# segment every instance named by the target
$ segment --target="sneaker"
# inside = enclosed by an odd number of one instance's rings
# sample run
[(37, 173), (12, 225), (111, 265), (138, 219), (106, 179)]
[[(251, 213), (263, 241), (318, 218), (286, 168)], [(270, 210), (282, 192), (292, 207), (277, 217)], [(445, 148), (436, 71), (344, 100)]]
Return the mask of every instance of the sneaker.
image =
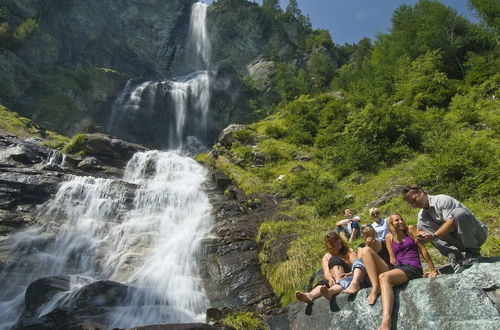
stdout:
[(462, 272), (466, 269), (465, 268), (462, 264), (462, 255), (459, 253), (450, 253), (448, 256), (449, 263), (453, 270), (453, 273), (457, 274)]
[(470, 266), (475, 263), (479, 261), (481, 257), (482, 257), (480, 253), (480, 249), (466, 249), (465, 254), (465, 258), (463, 262), (462, 263), (463, 265)]

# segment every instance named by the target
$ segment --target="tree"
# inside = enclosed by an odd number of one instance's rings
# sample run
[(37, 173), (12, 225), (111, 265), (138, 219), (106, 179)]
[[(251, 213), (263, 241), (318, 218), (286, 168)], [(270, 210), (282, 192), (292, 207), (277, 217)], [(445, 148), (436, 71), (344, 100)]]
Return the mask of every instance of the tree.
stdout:
[(286, 9), (286, 14), (290, 16), (293, 16), (297, 18), (301, 16), (301, 11), (298, 7), (298, 3), (297, 0), (289, 0), (289, 3)]
[(497, 33), (500, 31), (500, 6), (497, 0), (469, 0), (470, 5), (474, 8), (482, 20), (489, 26)]
[(263, 0), (263, 2), (262, 6), (265, 8), (276, 10), (280, 10), (279, 0)]

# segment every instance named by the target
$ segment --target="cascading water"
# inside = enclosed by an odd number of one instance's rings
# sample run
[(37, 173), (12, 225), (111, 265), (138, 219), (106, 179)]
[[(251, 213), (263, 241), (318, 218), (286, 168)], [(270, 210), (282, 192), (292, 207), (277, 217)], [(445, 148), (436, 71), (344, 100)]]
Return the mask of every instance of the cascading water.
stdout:
[[(112, 280), (126, 283), (134, 289), (125, 303), (111, 311), (107, 323), (109, 327), (127, 327), (163, 323), (196, 322), (203, 321), (208, 302), (196, 271), (196, 257), (200, 250), (200, 243), (209, 231), (211, 206), (202, 186), (206, 179), (205, 169), (193, 160), (173, 152), (150, 151), (135, 154), (126, 167), (123, 180), (136, 187), (132, 208), (127, 209), (125, 193), (115, 180), (78, 177), (63, 184), (54, 198), (47, 203), (39, 216), (40, 226), (18, 234), (2, 244), (10, 247), (9, 261), (0, 275), (0, 281), (10, 283), (9, 288), (3, 291), (0, 301), (0, 327), (8, 328), (14, 325), (23, 309), (24, 292), (29, 284), (39, 278), (58, 275), (72, 275), (70, 289), (57, 295), (38, 309), (39, 317), (57, 308), (63, 308), (71, 304), (75, 293), (84, 286), (99, 280)], [(24, 270), (25, 262), (30, 264), (29, 271)]]
[[(22, 232), (0, 242), (0, 253), (8, 253), (7, 262), (0, 267), (0, 282), (10, 284), (0, 291), (0, 330), (14, 326), (23, 312), (25, 291), (29, 284), (40, 278), (50, 276), (69, 276), (69, 288), (56, 294), (36, 310), (36, 316), (40, 317), (54, 310), (70, 306), (81, 288), (97, 281), (110, 280), (128, 284), (131, 289), (125, 302), (109, 312), (106, 322), (109, 328), (165, 323), (202, 322), (208, 303), (197, 270), (197, 257), (200, 252), (201, 241), (210, 230), (211, 206), (203, 186), (206, 179), (205, 169), (192, 159), (181, 155), (178, 151), (163, 152), (151, 151), (135, 154), (126, 167), (122, 181), (77, 176), (62, 185), (54, 198), (46, 203), (38, 216), (38, 226)], [(152, 111), (152, 104), (167, 96), (174, 107), (174, 120), (164, 126), (170, 133), (168, 145), (177, 149), (192, 138), (185, 133), (188, 120), (196, 123), (189, 133), (193, 135), (202, 134), (206, 129), (210, 98), (210, 75), (209, 71), (210, 47), (207, 36), (205, 20), (207, 5), (198, 2), (193, 5), (189, 32), (188, 55), (198, 59), (199, 67), (194, 73), (172, 81), (144, 82), (134, 88), (130, 80), (115, 102), (108, 129), (112, 133), (120, 128), (124, 118), (132, 112)], [(130, 203), (130, 190), (135, 194)]]
[(130, 138), (123, 130), (123, 126), (127, 124), (132, 125), (139, 120), (154, 121), (153, 117), (158, 113), (165, 113), (160, 120), (165, 121), (161, 127), (162, 130), (168, 130), (167, 137), (168, 141), (167, 146), (171, 149), (183, 147), (189, 136), (195, 136), (199, 139), (204, 139), (206, 134), (208, 122), (207, 118), (210, 101), (210, 64), (211, 46), (207, 31), (206, 22), (207, 5), (198, 1), (192, 7), (186, 47), (185, 62), (191, 73), (184, 76), (161, 81), (146, 81), (135, 86), (129, 81), (114, 103), (107, 127), (109, 132), (119, 137)]

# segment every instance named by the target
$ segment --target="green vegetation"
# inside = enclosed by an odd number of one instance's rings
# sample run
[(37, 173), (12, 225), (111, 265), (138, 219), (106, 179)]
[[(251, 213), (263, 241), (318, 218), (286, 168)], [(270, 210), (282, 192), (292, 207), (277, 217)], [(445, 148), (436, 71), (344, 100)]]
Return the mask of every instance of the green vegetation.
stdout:
[(85, 134), (81, 133), (77, 134), (66, 144), (62, 150), (63, 153), (80, 155), (84, 155), (85, 153), (85, 149), (86, 139)]
[(0, 130), (10, 133), (23, 138), (38, 137), (44, 139), (43, 145), (50, 148), (61, 150), (62, 148), (69, 140), (68, 138), (53, 132), (44, 130), (27, 118), (21, 117), (18, 113), (11, 111), (0, 103), (0, 118), (3, 118), (0, 122)]
[[(294, 301), (293, 292), (304, 288), (310, 275), (320, 267), (324, 233), (333, 229), (344, 207), (351, 207), (362, 217), (362, 223), (371, 223), (368, 207), (399, 185), (417, 183), (431, 194), (448, 194), (460, 200), (489, 226), (489, 236), (481, 251), (486, 256), (500, 256), (500, 177), (499, 108), (497, 98), (500, 86), (497, 6), (488, 0), (469, 1), (484, 20), (481, 24), (472, 24), (438, 1), (421, 0), (414, 6), (402, 6), (394, 12), (391, 32), (378, 36), (374, 42), (364, 38), (356, 45), (335, 46), (325, 32), (310, 30), (301, 47), (310, 55), (308, 64), (300, 68), (287, 62), (277, 62), (273, 88), (282, 103), (268, 110), (270, 116), (250, 126), (258, 133), (253, 139), (245, 139), (242, 131), (231, 147), (219, 149), (220, 156), (212, 160), (213, 164), (225, 172), (248, 194), (263, 193), (273, 194), (283, 200), (280, 209), (293, 220), (282, 221), (268, 220), (261, 224), (258, 239), (262, 247), (259, 255), (263, 271), (284, 305)], [(396, 194), (388, 197), (379, 207), (384, 215), (399, 212), (411, 224), (416, 224), (416, 212)], [(293, 235), (285, 260), (270, 263), (268, 252), (276, 238), (283, 234)], [(429, 246), (432, 255), (438, 265), (447, 261)], [(317, 54), (333, 55), (339, 65), (337, 69), (325, 58)], [(267, 10), (279, 16), (280, 10), (269, 1)]]
[(263, 330), (267, 329), (262, 319), (259, 318), (255, 313), (249, 312), (241, 312), (236, 314), (230, 314), (223, 319), (222, 322), (223, 325), (231, 329), (240, 330), (254, 329), (257, 330)]

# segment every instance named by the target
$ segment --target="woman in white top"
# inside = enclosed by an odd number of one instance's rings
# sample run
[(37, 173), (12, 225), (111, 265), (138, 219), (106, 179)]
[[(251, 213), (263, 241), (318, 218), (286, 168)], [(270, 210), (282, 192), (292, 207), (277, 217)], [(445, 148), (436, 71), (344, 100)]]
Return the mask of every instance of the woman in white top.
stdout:
[(368, 211), (372, 217), (374, 221), (371, 225), (376, 232), (377, 234), (377, 238), (382, 241), (385, 241), (385, 237), (389, 232), (389, 228), (388, 230), (386, 219), (380, 216), (380, 212), (378, 208), (372, 208)]

